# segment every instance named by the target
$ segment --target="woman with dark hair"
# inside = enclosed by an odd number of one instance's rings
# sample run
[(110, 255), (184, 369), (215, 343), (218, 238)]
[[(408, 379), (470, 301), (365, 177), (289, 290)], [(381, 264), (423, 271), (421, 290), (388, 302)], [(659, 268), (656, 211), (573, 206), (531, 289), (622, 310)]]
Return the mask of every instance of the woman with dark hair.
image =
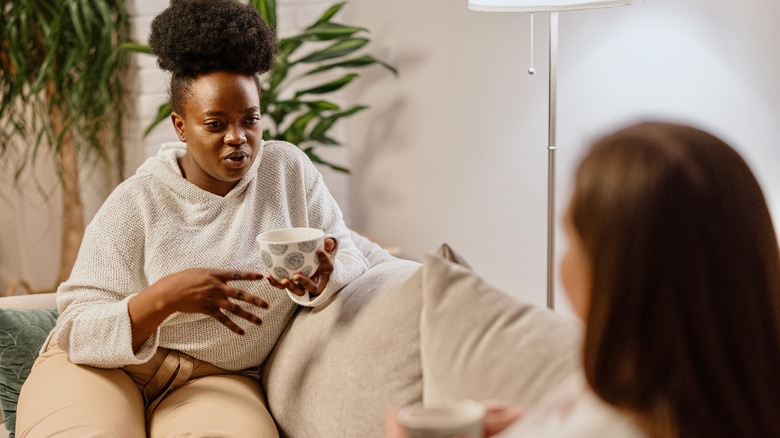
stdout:
[[(161, 68), (171, 72), (172, 125), (181, 142), (165, 143), (156, 156), (149, 158), (135, 174), (115, 189), (88, 227), (74, 271), (57, 292), (59, 319), (21, 391), (16, 431), (22, 436), (191, 436), (252, 437), (278, 436), (258, 381), (258, 370), (298, 306), (318, 306), (367, 269), (367, 262), (352, 241), (340, 211), (308, 157), (291, 143), (262, 141), (259, 75), (271, 67), (276, 48), (275, 36), (255, 8), (230, 0), (176, 0), (153, 21), (149, 42)], [(317, 250), (321, 265), (309, 279), (298, 274), (291, 279), (264, 282), (254, 236), (269, 230), (289, 227), (316, 227), (326, 232), (325, 248)]]
[(562, 273), (575, 307), (586, 322), (584, 369), (588, 384), (603, 401), (630, 415), (648, 436), (681, 436), (780, 437), (780, 423), (776, 419), (780, 406), (780, 251), (770, 215), (759, 184), (744, 161), (729, 145), (704, 131), (685, 126), (648, 122), (618, 132), (597, 142), (579, 167), (566, 225), (574, 247), (581, 247), (589, 275), (571, 278), (570, 257), (563, 260)]
[[(743, 159), (731, 147), (712, 135), (691, 127), (666, 123), (641, 123), (621, 130), (596, 142), (578, 167), (572, 199), (564, 221), (570, 244), (561, 261), (561, 276), (573, 307), (587, 326), (583, 352), (584, 375), (576, 375), (521, 417), (515, 407), (491, 407), (485, 420), (487, 434), (503, 437), (780, 437), (780, 372), (780, 248), (761, 188)], [(388, 437), (406, 436), (392, 415), (388, 427)]]

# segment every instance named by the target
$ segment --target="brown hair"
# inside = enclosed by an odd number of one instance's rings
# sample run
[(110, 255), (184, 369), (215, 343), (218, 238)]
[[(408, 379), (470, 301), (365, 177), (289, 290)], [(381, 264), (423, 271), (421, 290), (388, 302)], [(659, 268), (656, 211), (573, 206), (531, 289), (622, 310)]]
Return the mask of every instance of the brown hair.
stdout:
[(776, 420), (780, 407), (780, 251), (768, 208), (757, 180), (738, 153), (715, 136), (688, 126), (654, 122), (630, 126), (596, 142), (578, 168), (570, 213), (576, 230), (582, 240), (592, 268), (592, 291), (584, 353), (584, 369), (589, 384), (605, 402), (632, 413), (652, 436), (780, 436), (780, 423)]

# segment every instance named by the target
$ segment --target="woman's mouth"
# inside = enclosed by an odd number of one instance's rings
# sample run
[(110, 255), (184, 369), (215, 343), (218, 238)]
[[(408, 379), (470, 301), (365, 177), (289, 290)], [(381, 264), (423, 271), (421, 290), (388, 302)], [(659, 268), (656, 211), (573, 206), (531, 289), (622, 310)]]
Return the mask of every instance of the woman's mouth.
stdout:
[(227, 155), (224, 160), (228, 167), (235, 169), (240, 169), (247, 165), (249, 161), (249, 157), (246, 153), (240, 152), (236, 152)]

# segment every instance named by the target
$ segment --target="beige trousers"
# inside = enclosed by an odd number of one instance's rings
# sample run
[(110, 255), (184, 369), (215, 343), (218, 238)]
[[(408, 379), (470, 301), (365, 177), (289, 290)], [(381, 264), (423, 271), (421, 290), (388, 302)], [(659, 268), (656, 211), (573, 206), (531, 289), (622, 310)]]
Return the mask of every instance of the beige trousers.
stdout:
[(176, 351), (161, 348), (148, 363), (115, 369), (104, 369), (72, 364), (64, 351), (50, 344), (46, 351), (36, 361), (21, 391), (16, 418), (16, 436), (23, 438), (56, 437), (111, 437), (124, 438), (147, 437), (158, 438), (181, 437), (278, 437), (276, 426), (266, 408), (262, 391), (258, 382), (252, 378), (224, 370)]

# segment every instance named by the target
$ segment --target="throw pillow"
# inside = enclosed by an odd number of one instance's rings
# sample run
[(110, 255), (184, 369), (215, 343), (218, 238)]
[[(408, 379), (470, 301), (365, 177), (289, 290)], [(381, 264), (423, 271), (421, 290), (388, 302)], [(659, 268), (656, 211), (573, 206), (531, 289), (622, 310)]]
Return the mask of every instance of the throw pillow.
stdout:
[(0, 308), (0, 407), (2, 407), (5, 427), (10, 433), (9, 437), (14, 437), (17, 402), (22, 385), (29, 374), (32, 366), (48, 334), (54, 326), (58, 315), (57, 310), (45, 309), (12, 309)]
[(462, 260), (455, 251), (445, 245), (437, 254), (426, 254), (423, 264), (423, 305), (421, 317), (421, 346), (424, 381), (423, 400), (427, 402), (450, 399), (498, 399), (526, 406), (531, 405), (549, 390), (556, 386), (580, 366), (581, 325), (572, 320), (567, 319), (549, 310), (518, 301), (491, 285), (458, 261)]
[(385, 414), (393, 408), (421, 401), (422, 389), (419, 328), (421, 301), (420, 291), (421, 275), (419, 263), (388, 256), (369, 257), (370, 267), (364, 274), (346, 286), (326, 305), (315, 308), (301, 308), (282, 336), (263, 366), (262, 380), (271, 412), (283, 436), (290, 438), (329, 437), (363, 437), (382, 436)]

